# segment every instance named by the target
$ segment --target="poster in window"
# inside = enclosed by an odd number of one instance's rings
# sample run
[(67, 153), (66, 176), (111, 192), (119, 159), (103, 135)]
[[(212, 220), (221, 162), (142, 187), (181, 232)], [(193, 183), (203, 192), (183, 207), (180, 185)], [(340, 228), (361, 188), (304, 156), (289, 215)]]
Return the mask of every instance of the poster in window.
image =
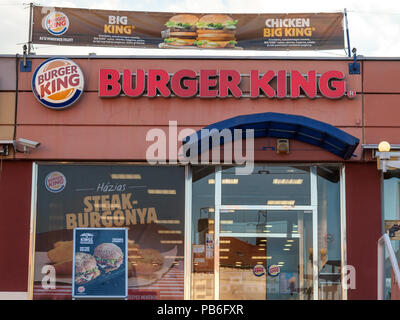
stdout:
[(128, 232), (127, 250), (128, 300), (149, 300), (158, 299), (183, 300), (184, 226), (185, 175), (183, 166), (167, 166), (88, 164), (38, 164), (34, 265), (33, 299), (72, 299), (73, 263), (73, 231), (77, 228), (127, 228)]
[(127, 260), (128, 256), (127, 245), (127, 228), (75, 228), (73, 239), (73, 286), (72, 290), (74, 298), (126, 298), (128, 293), (127, 284), (128, 275)]

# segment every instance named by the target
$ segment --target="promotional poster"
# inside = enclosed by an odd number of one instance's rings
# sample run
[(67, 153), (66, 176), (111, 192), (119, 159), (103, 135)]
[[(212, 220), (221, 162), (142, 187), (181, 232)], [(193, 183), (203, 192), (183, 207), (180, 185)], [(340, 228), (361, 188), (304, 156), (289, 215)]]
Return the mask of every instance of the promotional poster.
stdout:
[(128, 289), (127, 285), (128, 277), (128, 269), (127, 264), (128, 260), (128, 240), (126, 228), (74, 228), (73, 251), (73, 298), (126, 298), (128, 294)]
[(237, 14), (182, 13), (94, 10), (75, 8), (66, 8), (33, 6), (32, 43), (72, 46), (100, 46), (142, 48), (183, 49), (219, 49), (242, 50), (313, 50), (344, 49), (343, 12), (327, 13)]
[[(71, 164), (55, 165), (40, 164), (38, 168), (37, 193), (33, 299), (71, 299), (74, 279), (73, 272), (74, 259), (77, 253), (94, 255), (97, 244), (107, 242), (119, 247), (126, 258), (128, 295), (127, 300), (152, 300), (175, 299), (180, 300), (184, 298), (184, 279), (183, 275), (184, 259), (184, 167), (175, 166), (107, 165), (96, 164), (90, 165), (75, 165)], [(111, 229), (116, 231), (121, 228), (128, 230), (127, 256), (122, 243), (113, 241), (124, 237), (108, 235), (98, 237), (92, 232), (83, 232), (88, 243), (93, 239), (93, 244), (86, 245), (73, 242), (73, 232), (82, 228)], [(117, 269), (109, 273), (102, 270), (97, 262), (97, 269), (94, 260), (86, 256), (82, 260), (92, 260), (91, 274), (82, 276), (93, 279), (85, 286), (85, 293), (90, 294), (89, 284), (98, 282), (102, 279), (117, 273)], [(118, 261), (122, 256), (107, 258)], [(125, 268), (122, 264), (118, 270)], [(74, 287), (79, 290), (79, 285)]]

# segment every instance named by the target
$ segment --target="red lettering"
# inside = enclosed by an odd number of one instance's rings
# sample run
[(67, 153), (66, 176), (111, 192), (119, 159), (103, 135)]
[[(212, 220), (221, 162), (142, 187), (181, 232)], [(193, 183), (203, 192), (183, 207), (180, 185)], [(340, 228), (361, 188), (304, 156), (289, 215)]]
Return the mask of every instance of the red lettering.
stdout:
[(228, 95), (228, 91), (230, 91), (234, 97), (239, 98), (242, 96), (242, 92), (239, 86), (241, 79), (240, 73), (234, 70), (220, 70), (219, 85), (219, 96), (222, 98), (226, 98)]
[(68, 88), (68, 77), (66, 76), (63, 78), (58, 78), (57, 81), (57, 86), (56, 91), (60, 91), (62, 86), (62, 88)]
[(158, 69), (151, 69), (148, 73), (148, 97), (154, 97), (157, 95), (157, 91), (164, 97), (169, 97), (171, 93), (167, 86), (167, 85), (169, 81), (169, 77), (168, 73), (164, 70)]
[(258, 70), (251, 70), (250, 77), (250, 89), (251, 95), (250, 93), (251, 98), (256, 98), (258, 97), (260, 93), (260, 89), (262, 90), (267, 97), (272, 98), (275, 96), (275, 92), (271, 86), (270, 87), (269, 82), (275, 77), (275, 73), (271, 70), (267, 72), (260, 78), (259, 79), (259, 74)]
[(43, 75), (39, 75), (38, 78), (38, 85), (41, 85), (44, 81), (44, 76)]
[(49, 91), (50, 82), (48, 82), (40, 86), (40, 96), (42, 99), (45, 95), (50, 95), (51, 93), (50, 89)]
[(218, 90), (210, 90), (211, 87), (215, 87), (217, 84), (217, 79), (210, 79), (210, 77), (216, 77), (217, 75), (217, 71), (215, 70), (200, 70), (200, 97), (203, 98), (212, 98), (217, 97), (218, 93)]
[(277, 72), (277, 98), (286, 98), (287, 94), (287, 74), (286, 70), (281, 70)]
[(119, 82), (120, 75), (118, 71), (113, 69), (100, 69), (99, 80), (99, 96), (102, 97), (114, 97), (119, 95), (121, 91), (121, 86)]
[(69, 78), (69, 82), (70, 86), (78, 86), (80, 82), (80, 78), (78, 74), (72, 74)]
[(319, 83), (319, 88), (322, 95), (328, 98), (335, 99), (341, 98), (345, 95), (346, 87), (344, 79), (344, 74), (339, 71), (327, 71), (320, 76)]
[(133, 97), (137, 97), (141, 96), (144, 92), (145, 86), (145, 74), (144, 70), (140, 69), (139, 68), (136, 72), (136, 85), (134, 90), (132, 87), (132, 75), (130, 71), (124, 68), (123, 73), (123, 92), (124, 92), (126, 96)]
[(293, 70), (291, 73), (290, 88), (291, 86), (291, 97), (294, 98), (298, 98), (300, 95), (300, 88), (302, 88), (304, 92), (307, 96), (308, 97), (312, 99), (316, 97), (317, 91), (316, 71), (309, 71), (307, 77), (307, 79), (303, 77), (303, 76), (299, 71)]
[[(239, 72), (235, 70), (220, 70), (218, 75), (218, 70), (199, 70), (199, 81), (195, 71), (188, 69), (179, 70), (170, 77), (166, 70), (158, 69), (150, 69), (147, 76), (147, 91), (148, 97), (154, 97), (158, 95), (165, 97), (170, 97), (172, 93), (178, 97), (187, 98), (194, 97), (198, 93), (201, 98), (213, 98), (218, 97), (225, 98), (231, 95), (237, 98), (243, 97), (243, 93), (240, 87), (241, 77)], [(305, 75), (296, 70), (290, 71), (290, 79), (287, 70), (274, 71), (270, 70), (261, 75), (258, 70), (250, 70), (250, 98), (256, 98), (263, 95), (269, 98), (288, 98), (288, 81), (290, 88), (290, 98), (298, 98), (301, 93), (312, 99), (317, 98), (318, 88), (322, 95), (329, 98), (340, 98), (346, 94), (346, 85), (343, 72), (338, 71), (326, 71), (318, 80), (316, 70), (309, 71)], [(118, 95), (122, 92), (128, 97), (139, 97), (145, 92), (146, 84), (146, 74), (144, 70), (138, 69), (134, 78), (130, 70), (124, 68), (121, 84), (119, 71), (113, 69), (100, 69), (99, 82), (99, 97), (113, 97)], [(42, 96), (50, 90), (58, 90), (65, 85), (65, 78), (57, 79), (61, 75), (76, 72), (68, 78), (68, 84), (75, 86), (79, 85), (80, 80), (75, 65), (57, 71), (53, 70), (38, 76), (38, 85), (51, 81), (41, 89)], [(270, 84), (276, 77), (276, 88)]]
[(179, 97), (185, 98), (194, 97), (197, 93), (197, 86), (196, 73), (191, 70), (184, 69), (176, 72), (173, 76), (171, 80), (171, 86), (173, 93)]

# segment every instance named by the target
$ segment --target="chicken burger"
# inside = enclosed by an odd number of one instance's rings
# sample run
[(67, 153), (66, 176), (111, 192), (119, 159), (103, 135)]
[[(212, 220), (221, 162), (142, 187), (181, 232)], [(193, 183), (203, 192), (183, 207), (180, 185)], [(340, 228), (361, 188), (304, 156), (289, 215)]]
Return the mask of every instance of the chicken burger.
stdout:
[(94, 251), (94, 256), (96, 260), (98, 265), (103, 271), (107, 273), (115, 270), (119, 268), (123, 262), (124, 258), (123, 252), (122, 252), (121, 248), (116, 245), (112, 243), (104, 243), (97, 246)]
[(94, 279), (100, 275), (100, 271), (97, 266), (96, 259), (90, 254), (78, 252), (75, 256), (75, 282), (78, 284), (84, 284)]

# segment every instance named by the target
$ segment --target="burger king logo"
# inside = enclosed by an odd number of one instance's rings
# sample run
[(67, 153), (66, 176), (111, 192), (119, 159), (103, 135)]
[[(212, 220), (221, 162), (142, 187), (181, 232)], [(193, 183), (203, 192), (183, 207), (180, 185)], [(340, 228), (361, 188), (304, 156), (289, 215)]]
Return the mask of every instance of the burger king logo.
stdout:
[(85, 291), (85, 287), (83, 286), (79, 286), (78, 289), (79, 294), (80, 293), (84, 293)]
[(270, 267), (269, 265), (268, 271), (268, 275), (274, 277), (278, 276), (280, 273), (280, 267), (277, 265), (271, 265)]
[(45, 179), (45, 185), (47, 190), (53, 193), (57, 193), (62, 191), (65, 188), (66, 184), (66, 179), (64, 175), (60, 172), (56, 171), (48, 174)]
[(82, 71), (76, 63), (66, 58), (54, 58), (44, 61), (35, 71), (32, 80), (32, 90), (36, 98), (46, 107), (53, 109), (59, 110), (67, 108), (77, 101), (83, 92), (84, 84), (84, 79)]
[(264, 266), (260, 264), (258, 264), (253, 267), (253, 274), (258, 277), (260, 277), (264, 275), (266, 270)]
[(48, 32), (53, 35), (58, 36), (63, 34), (68, 30), (69, 24), (69, 20), (67, 16), (64, 13), (60, 12), (53, 12), (49, 14), (48, 14), (45, 19), (45, 27)]

